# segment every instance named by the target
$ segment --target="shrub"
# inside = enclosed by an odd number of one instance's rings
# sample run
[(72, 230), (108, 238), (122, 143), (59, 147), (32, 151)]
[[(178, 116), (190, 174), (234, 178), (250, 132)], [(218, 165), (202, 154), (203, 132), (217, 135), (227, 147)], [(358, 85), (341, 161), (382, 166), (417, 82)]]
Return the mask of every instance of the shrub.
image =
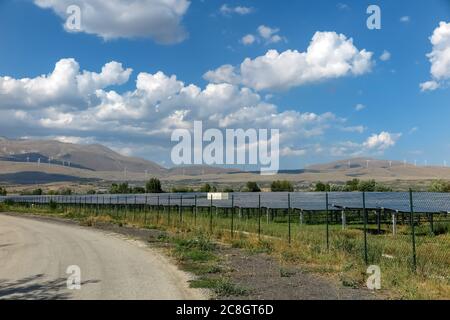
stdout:
[(374, 192), (376, 189), (376, 184), (375, 180), (369, 180), (367, 181), (360, 181), (358, 185), (358, 191), (365, 192)]
[(128, 184), (129, 183), (123, 183), (119, 184), (113, 183), (110, 189), (110, 193), (113, 194), (128, 194), (132, 191)]
[(255, 182), (247, 182), (246, 187), (246, 191), (249, 192), (261, 192), (261, 190), (257, 183)]
[(391, 192), (393, 191), (392, 188), (385, 186), (381, 184), (377, 183), (376, 186), (375, 191), (378, 192)]
[(355, 178), (356, 179), (351, 180), (346, 182), (346, 187), (347, 191), (353, 192), (354, 191), (358, 191), (359, 189), (360, 180)]
[(53, 211), (57, 209), (57, 203), (55, 201), (51, 200), (50, 200), (49, 204), (49, 208)]
[(330, 185), (331, 184), (325, 184), (321, 182), (317, 182), (319, 183), (316, 183), (315, 187), (315, 191), (318, 192), (329, 192), (331, 188)]
[(211, 186), (209, 184), (205, 184), (200, 188), (200, 192), (210, 192), (211, 190)]
[(292, 192), (294, 191), (294, 187), (292, 183), (288, 181), (274, 181), (271, 185), (271, 191), (274, 192)]
[(146, 189), (142, 187), (135, 187), (132, 189), (132, 193), (135, 194), (144, 194), (146, 191)]
[(34, 195), (43, 195), (43, 190), (40, 188), (33, 190), (31, 194)]
[(450, 233), (450, 223), (441, 222), (434, 224), (434, 235), (441, 235), (445, 234)]
[(436, 180), (438, 181), (433, 181), (433, 182), (429, 188), (430, 193), (431, 192), (446, 193), (450, 192), (450, 182), (445, 181), (441, 180)]
[(192, 193), (195, 191), (191, 188), (185, 187), (173, 187), (172, 189), (172, 193)]
[(163, 193), (163, 192), (160, 179), (152, 178), (146, 184), (146, 192), (149, 193)]
[(0, 196), (6, 196), (7, 194), (6, 188), (0, 187)]
[(65, 188), (61, 189), (58, 193), (61, 195), (70, 195), (72, 194), (72, 190), (69, 188)]

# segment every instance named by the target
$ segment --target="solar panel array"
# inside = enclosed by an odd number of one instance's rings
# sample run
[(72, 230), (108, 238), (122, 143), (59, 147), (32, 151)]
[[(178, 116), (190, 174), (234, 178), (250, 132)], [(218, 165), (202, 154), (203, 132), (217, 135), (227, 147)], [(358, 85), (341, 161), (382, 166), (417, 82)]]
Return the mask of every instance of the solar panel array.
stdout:
[[(66, 204), (130, 204), (142, 204), (168, 206), (182, 206), (187, 207), (192, 206), (207, 207), (211, 206), (222, 208), (238, 207), (243, 208), (256, 208), (285, 209), (290, 208), (308, 211), (326, 211), (326, 193), (305, 193), (230, 193), (228, 200), (209, 200), (206, 193), (166, 194), (108, 195), (86, 195), (54, 196), (18, 196), (0, 197), (0, 203), (7, 199), (18, 202), (39, 203), (47, 203), (51, 201)], [(359, 192), (345, 193), (328, 193), (328, 210), (340, 210), (344, 209), (355, 210), (364, 208), (372, 210), (384, 209), (401, 212), (410, 212), (410, 194), (398, 192), (378, 193), (365, 193), (363, 198), (363, 193)], [(413, 206), (414, 212), (423, 213), (450, 213), (450, 193), (413, 193)]]

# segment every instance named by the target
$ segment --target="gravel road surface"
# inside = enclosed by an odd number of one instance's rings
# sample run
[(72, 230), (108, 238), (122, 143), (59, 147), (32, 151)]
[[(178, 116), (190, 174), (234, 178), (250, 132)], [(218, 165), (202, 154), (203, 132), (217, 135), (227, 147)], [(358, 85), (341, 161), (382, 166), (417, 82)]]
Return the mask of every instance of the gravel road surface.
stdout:
[[(102, 299), (124, 300), (133, 299), (161, 300), (172, 299), (180, 300), (189, 299), (206, 299), (201, 291), (190, 289), (188, 285), (189, 276), (179, 270), (165, 257), (155, 249), (150, 248), (141, 242), (125, 238), (118, 235), (75, 225), (70, 225), (9, 216), (0, 214), (0, 299)], [(66, 274), (68, 266), (79, 266), (81, 273), (81, 288), (69, 290), (67, 284), (70, 274)], [(71, 278), (70, 284), (76, 284), (76, 279)]]

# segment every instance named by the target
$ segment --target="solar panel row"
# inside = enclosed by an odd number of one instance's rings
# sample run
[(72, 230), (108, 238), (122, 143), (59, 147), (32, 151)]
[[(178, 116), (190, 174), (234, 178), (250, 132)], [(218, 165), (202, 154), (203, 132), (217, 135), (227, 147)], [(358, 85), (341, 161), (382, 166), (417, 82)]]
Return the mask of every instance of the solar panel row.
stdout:
[[(309, 211), (326, 211), (326, 193), (305, 193), (231, 193), (228, 200), (208, 200), (206, 193), (173, 194), (121, 195), (82, 195), (60, 196), (20, 196), (0, 197), (0, 203), (7, 199), (18, 202), (45, 203), (52, 201), (65, 204), (136, 204), (186, 206), (194, 206), (207, 207), (211, 205), (215, 207), (226, 208), (234, 207), (249, 208), (256, 208), (261, 207), (273, 209), (284, 209), (291, 208)], [(364, 208), (371, 210), (384, 209), (401, 212), (410, 212), (410, 193), (365, 193), (363, 198), (363, 193), (356, 192), (352, 193), (328, 193), (328, 210), (356, 209)], [(450, 213), (450, 194), (440, 193), (413, 193), (413, 206), (414, 212), (425, 213)]]

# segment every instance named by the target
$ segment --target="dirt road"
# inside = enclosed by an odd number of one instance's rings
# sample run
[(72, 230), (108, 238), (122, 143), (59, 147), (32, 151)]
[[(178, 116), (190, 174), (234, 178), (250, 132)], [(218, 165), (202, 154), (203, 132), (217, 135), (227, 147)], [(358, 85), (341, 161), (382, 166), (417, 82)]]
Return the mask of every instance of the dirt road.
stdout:
[[(201, 292), (188, 287), (188, 275), (180, 271), (166, 258), (154, 249), (149, 248), (140, 242), (124, 239), (117, 235), (78, 226), (9, 216), (0, 214), (0, 299), (146, 299), (205, 299)], [(66, 282), (71, 275), (69, 285), (77, 285), (76, 267), (73, 274), (66, 273), (69, 266), (78, 266), (81, 272), (81, 289), (69, 290)]]

